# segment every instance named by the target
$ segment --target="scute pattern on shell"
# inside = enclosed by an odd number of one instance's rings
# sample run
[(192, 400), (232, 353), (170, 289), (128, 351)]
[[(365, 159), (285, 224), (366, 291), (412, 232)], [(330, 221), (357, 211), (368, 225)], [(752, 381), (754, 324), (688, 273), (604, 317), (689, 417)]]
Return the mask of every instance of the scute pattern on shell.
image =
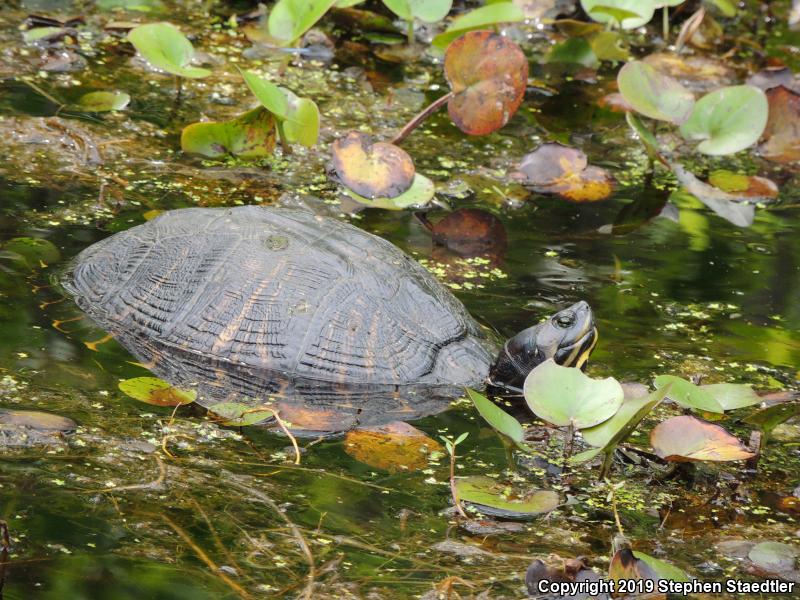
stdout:
[(83, 310), (143, 361), (156, 365), (166, 379), (185, 381), (188, 373), (218, 379), (219, 370), (233, 364), (258, 378), (283, 373), (285, 377), (353, 384), (384, 384), (483, 385), (495, 349), (460, 302), (418, 264), (391, 243), (348, 224), (300, 210), (251, 206), (226, 209), (189, 208), (167, 212), (154, 220), (108, 238), (80, 253), (62, 282)]

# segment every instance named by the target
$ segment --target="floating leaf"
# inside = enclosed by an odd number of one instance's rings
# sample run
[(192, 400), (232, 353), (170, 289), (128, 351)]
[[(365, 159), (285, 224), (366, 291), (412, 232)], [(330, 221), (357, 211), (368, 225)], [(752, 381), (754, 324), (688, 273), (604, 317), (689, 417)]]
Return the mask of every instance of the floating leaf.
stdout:
[(332, 150), (334, 172), (338, 179), (349, 189), (361, 196), (371, 200), (378, 198), (394, 198), (407, 191), (414, 181), (415, 169), (411, 157), (403, 150), (397, 146), (386, 142), (372, 142), (368, 135), (354, 131), (334, 142)]
[(671, 375), (662, 375), (655, 378), (654, 384), (657, 389), (670, 385), (669, 397), (681, 406), (686, 408), (720, 414), (725, 412), (723, 407), (707, 390), (695, 385), (688, 381), (679, 377)]
[(0, 409), (0, 425), (11, 425), (41, 431), (58, 431), (63, 432), (74, 431), (77, 427), (77, 423), (71, 419), (55, 414), (38, 411), (21, 410), (11, 409)]
[(681, 165), (673, 162), (670, 166), (676, 177), (686, 190), (719, 216), (740, 227), (749, 227), (754, 223), (755, 209), (753, 205), (746, 201), (754, 198), (744, 198), (735, 194), (730, 194), (701, 181)]
[(637, 559), (645, 563), (659, 579), (681, 582), (688, 582), (692, 580), (683, 570), (671, 564), (641, 552), (634, 551), (633, 556)]
[(297, 97), (292, 91), (278, 86), (250, 72), (244, 71), (242, 75), (247, 85), (265, 109), (271, 112), (282, 126), (283, 134), (288, 142), (296, 142), (311, 148), (317, 142), (320, 120), (318, 107), (311, 99)]
[(402, 19), (406, 21), (411, 21), (415, 18), (428, 23), (435, 23), (443, 19), (449, 12), (452, 6), (452, 0), (383, 0), (384, 5)]
[(612, 558), (609, 566), (608, 577), (614, 581), (627, 580), (648, 580), (657, 581), (659, 577), (653, 568), (646, 562), (636, 557), (632, 551), (628, 548), (624, 548), (617, 551)]
[(762, 401), (761, 397), (753, 390), (751, 386), (743, 384), (736, 384), (723, 383), (719, 384), (712, 384), (699, 386), (699, 389), (710, 394), (725, 411), (738, 409), (758, 404)]
[(270, 36), (280, 41), (285, 45), (292, 45), (307, 31), (335, 4), (337, 0), (279, 0), (272, 8), (267, 21), (267, 28)]
[(402, 210), (412, 207), (420, 207), (429, 203), (433, 198), (435, 194), (435, 184), (428, 178), (416, 172), (410, 188), (398, 196), (391, 198), (380, 197), (372, 199), (366, 198), (357, 194), (351, 190), (345, 188), (345, 192), (353, 199), (362, 204), (370, 207), (388, 210)]
[(465, 34), (453, 42), (447, 49), (444, 65), (445, 74), (454, 95), (448, 102), (448, 111), (452, 120), (463, 132), (473, 135), (484, 135), (503, 127), (517, 110), (522, 101), (527, 84), (528, 72), (528, 62), (522, 50), (513, 42), (504, 37), (489, 31), (473, 31)]
[(766, 91), (769, 107), (769, 115), (767, 124), (763, 134), (763, 142), (760, 148), (761, 154), (766, 158), (774, 162), (787, 163), (800, 160), (800, 94), (793, 91), (781, 85)]
[(482, 417), (496, 430), (507, 437), (512, 441), (518, 444), (523, 443), (524, 432), (521, 424), (515, 418), (504, 411), (493, 402), (481, 394), (471, 389), (467, 389), (467, 393), (469, 397), (475, 405)]
[(222, 122), (203, 122), (191, 124), (183, 129), (181, 136), (181, 148), (186, 152), (199, 154), (213, 158), (229, 155), (250, 158), (270, 155), (275, 147), (275, 124), (271, 113), (260, 106), (231, 120)]
[(709, 184), (725, 192), (734, 194), (738, 197), (745, 198), (750, 198), (765, 199), (777, 197), (779, 192), (777, 185), (772, 181), (766, 178), (758, 176), (749, 176), (722, 169), (712, 172), (709, 176)]
[(19, 257), (18, 262), (21, 268), (36, 269), (57, 263), (61, 258), (61, 254), (58, 248), (51, 242), (45, 239), (28, 237), (17, 237), (6, 241), (2, 246), (2, 250), (13, 253)]
[(272, 409), (266, 406), (252, 406), (247, 404), (231, 402), (227, 402), (214, 405), (209, 411), (221, 418), (220, 425), (240, 427), (249, 426), (261, 423), (274, 417), (275, 413)]
[(548, 143), (540, 146), (533, 152), (524, 156), (519, 166), (519, 174), (514, 175), (521, 183), (540, 193), (556, 194), (566, 199), (578, 202), (589, 202), (603, 200), (609, 197), (613, 191), (613, 179), (604, 169), (588, 165), (588, 159), (582, 151), (555, 143)]
[(591, 428), (583, 429), (581, 433), (586, 442), (607, 452), (611, 450), (618, 444), (626, 439), (636, 428), (639, 424), (664, 398), (668, 392), (670, 386), (666, 386), (649, 394), (643, 398), (634, 398), (626, 399), (617, 412), (610, 419)]
[(408, 423), (396, 421), (376, 428), (351, 430), (347, 433), (344, 442), (345, 451), (355, 459), (370, 466), (391, 472), (406, 471), (415, 471), (427, 466), (429, 453), (443, 451), (442, 445)]
[(720, 426), (685, 415), (671, 418), (661, 423), (652, 430), (650, 440), (657, 455), (666, 460), (673, 462), (712, 461), (730, 461), (750, 459), (755, 455), (745, 448), (740, 441)]
[(84, 94), (78, 101), (78, 108), (87, 112), (107, 112), (111, 111), (122, 110), (128, 106), (131, 98), (129, 94), (122, 92), (97, 91)]
[(136, 27), (129, 32), (127, 38), (141, 55), (153, 66), (169, 73), (183, 77), (192, 78), (203, 78), (211, 75), (211, 70), (189, 66), (194, 56), (194, 50), (192, 44), (181, 32), (178, 28), (167, 22), (159, 23), (147, 24)]
[(526, 402), (533, 412), (542, 419), (557, 426), (571, 426), (581, 429), (594, 426), (612, 417), (619, 409), (623, 403), (624, 391), (618, 382), (612, 378), (598, 380), (588, 377), (579, 369), (560, 366), (550, 358), (529, 372), (524, 384), (524, 395)]
[(158, 406), (175, 406), (189, 404), (195, 401), (197, 396), (196, 392), (192, 390), (182, 390), (173, 386), (167, 382), (155, 377), (138, 377), (121, 381), (118, 385), (119, 389), (128, 396), (145, 403)]
[(435, 36), (431, 44), (436, 48), (443, 50), (454, 40), (466, 32), (503, 23), (519, 22), (524, 20), (525, 16), (522, 10), (512, 2), (496, 2), (475, 9), (454, 19), (445, 32)]
[(75, 34), (75, 30), (69, 28), (53, 26), (46, 27), (36, 27), (23, 32), (23, 39), (26, 43), (43, 42), (47, 42), (56, 40), (70, 34), (70, 33)]
[(695, 103), (693, 93), (688, 90), (676, 80), (662, 73), (646, 63), (638, 61), (626, 63), (618, 73), (617, 80), (620, 92), (626, 101), (639, 113), (649, 118), (681, 124), (688, 118)]
[(767, 541), (757, 544), (750, 550), (748, 557), (756, 566), (770, 573), (779, 573), (795, 570), (796, 561), (800, 554), (800, 548), (784, 543)]
[(457, 494), (460, 500), (468, 503), (484, 514), (501, 518), (526, 520), (551, 511), (559, 506), (559, 497), (556, 492), (548, 490), (528, 490), (514, 497), (503, 496), (508, 490), (506, 485), (486, 476), (473, 476), (456, 479), (456, 486)]
[(645, 25), (652, 19), (655, 9), (655, 3), (651, 0), (581, 0), (581, 5), (586, 13), (594, 20), (601, 23), (609, 23), (616, 24), (625, 29), (634, 29)]
[(744, 422), (758, 427), (763, 432), (768, 435), (779, 425), (796, 416), (800, 416), (800, 403), (794, 402), (787, 402), (767, 407), (757, 411), (749, 415), (743, 419)]
[(680, 131), (684, 138), (695, 141), (703, 140), (696, 148), (704, 154), (715, 155), (731, 154), (742, 150), (756, 143), (764, 131), (768, 117), (769, 107), (766, 95), (758, 88), (748, 85), (741, 85), (722, 88), (703, 96), (695, 105), (689, 117), (681, 126)]

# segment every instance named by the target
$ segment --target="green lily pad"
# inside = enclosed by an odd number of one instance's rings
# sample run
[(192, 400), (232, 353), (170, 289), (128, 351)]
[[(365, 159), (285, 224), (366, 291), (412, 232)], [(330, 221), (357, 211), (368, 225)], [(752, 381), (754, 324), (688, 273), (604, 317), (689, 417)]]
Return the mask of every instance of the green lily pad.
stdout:
[(755, 455), (744, 447), (740, 441), (720, 426), (700, 420), (692, 416), (684, 415), (669, 419), (661, 423), (652, 430), (650, 440), (657, 455), (670, 462), (703, 462), (708, 461), (719, 462), (751, 459)]
[(740, 151), (756, 143), (763, 133), (767, 123), (769, 107), (766, 95), (761, 89), (750, 85), (742, 85), (723, 88), (710, 93), (700, 99), (695, 105), (688, 119), (681, 126), (680, 131), (684, 138), (693, 141), (702, 141), (697, 147), (699, 152), (711, 155), (725, 155)]
[(251, 406), (246, 404), (231, 402), (215, 404), (209, 411), (223, 419), (220, 424), (227, 426), (236, 426), (240, 427), (254, 425), (265, 421), (274, 417), (275, 413), (272, 409), (264, 406)]
[(695, 102), (693, 93), (687, 89), (676, 80), (662, 73), (650, 65), (640, 61), (633, 61), (624, 65), (618, 74), (617, 79), (620, 92), (625, 100), (639, 113), (650, 118), (680, 124), (687, 120), (693, 109)]
[(161, 22), (141, 25), (131, 30), (128, 34), (127, 39), (150, 64), (159, 69), (178, 76), (190, 78), (203, 78), (210, 75), (211, 71), (207, 69), (189, 66), (194, 56), (194, 49), (190, 41), (183, 35), (179, 29), (170, 23)]
[(302, 36), (335, 4), (337, 0), (279, 0), (271, 9), (267, 23), (269, 35), (287, 45), (292, 45)]
[(78, 101), (77, 105), (79, 109), (88, 112), (96, 112), (94, 113), (122, 110), (127, 107), (131, 99), (130, 95), (124, 92), (97, 91), (84, 94)]
[(660, 579), (681, 582), (689, 582), (691, 579), (683, 570), (671, 564), (641, 552), (633, 551), (633, 556), (637, 559), (645, 563), (656, 575)]
[(378, 197), (371, 199), (364, 197), (345, 187), (345, 192), (356, 201), (370, 207), (388, 210), (402, 210), (416, 206), (423, 206), (429, 203), (433, 198), (435, 194), (435, 183), (428, 178), (418, 173), (415, 173), (411, 187), (401, 194), (392, 198), (382, 197)]
[(119, 389), (128, 396), (145, 403), (158, 406), (175, 406), (189, 404), (196, 400), (197, 395), (194, 390), (182, 390), (158, 378), (152, 377), (138, 377), (121, 381), (118, 385)]
[(590, 428), (583, 429), (581, 433), (586, 442), (605, 451), (609, 451), (631, 434), (639, 424), (656, 406), (662, 402), (669, 390), (670, 386), (665, 386), (642, 398), (636, 398), (626, 399), (615, 415), (606, 421)]
[(524, 383), (524, 396), (527, 404), (538, 417), (557, 426), (572, 426), (578, 429), (588, 428), (608, 420), (618, 411), (623, 402), (624, 392), (619, 382), (612, 378), (598, 380), (588, 377), (579, 369), (560, 366), (550, 358), (531, 371)]
[(485, 476), (473, 476), (456, 479), (456, 491), (460, 500), (468, 503), (484, 514), (501, 518), (517, 520), (528, 520), (557, 508), (560, 501), (557, 493), (549, 490), (529, 490), (516, 497), (510, 498), (505, 495), (508, 490), (507, 485)]
[(434, 37), (432, 41), (432, 46), (443, 51), (452, 41), (469, 31), (490, 27), (502, 23), (522, 22), (525, 18), (524, 11), (512, 2), (495, 2), (475, 9), (454, 19), (448, 27), (446, 31)]
[(435, 23), (443, 19), (449, 12), (452, 7), (452, 0), (383, 0), (383, 4), (403, 20), (407, 21), (411, 21), (415, 18), (428, 23)]
[(515, 418), (504, 411), (493, 402), (475, 390), (467, 389), (467, 393), (469, 397), (475, 405), (482, 417), (497, 431), (518, 444), (523, 443), (523, 429), (521, 424)]
[(635, 29), (648, 23), (653, 17), (656, 3), (651, 0), (581, 0), (581, 5), (586, 13), (594, 20), (600, 23), (609, 23), (617, 25), (624, 29)]
[(744, 384), (736, 384), (722, 383), (718, 384), (701, 385), (700, 389), (710, 394), (725, 411), (738, 409), (759, 404), (763, 401), (760, 396), (753, 390), (751, 386)]
[(320, 124), (320, 117), (317, 105), (310, 99), (297, 97), (291, 90), (280, 87), (269, 81), (263, 79), (251, 72), (243, 71), (242, 75), (247, 85), (263, 106), (275, 116), (287, 141), (299, 143), (307, 147), (311, 147), (317, 143)]
[(231, 120), (222, 122), (203, 122), (191, 124), (183, 129), (181, 136), (181, 146), (184, 152), (199, 154), (212, 158), (229, 155), (250, 158), (270, 155), (275, 147), (275, 123), (271, 113), (262, 106)]
[(670, 375), (662, 375), (655, 378), (654, 383), (655, 387), (659, 389), (667, 385), (671, 386), (669, 394), (669, 398), (685, 408), (721, 414), (724, 413), (724, 408), (709, 391), (697, 386), (686, 380), (676, 376)]

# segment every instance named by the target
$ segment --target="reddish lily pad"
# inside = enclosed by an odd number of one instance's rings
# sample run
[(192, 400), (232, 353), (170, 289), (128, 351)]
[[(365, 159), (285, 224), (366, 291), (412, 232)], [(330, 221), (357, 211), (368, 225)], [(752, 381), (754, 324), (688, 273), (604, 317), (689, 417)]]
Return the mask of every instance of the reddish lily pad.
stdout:
[(355, 459), (370, 466), (391, 472), (406, 471), (415, 471), (427, 466), (429, 454), (435, 451), (442, 452), (442, 446), (423, 432), (404, 422), (397, 421), (371, 429), (357, 429), (347, 433), (344, 443), (345, 451)]
[(654, 428), (651, 433), (650, 441), (658, 456), (670, 462), (696, 462), (709, 461), (720, 462), (751, 459), (754, 455), (738, 439), (719, 426), (693, 417), (684, 415), (668, 419)]
[(184, 152), (199, 154), (212, 158), (232, 155), (244, 158), (250, 158), (270, 155), (275, 147), (275, 124), (272, 114), (262, 106), (231, 120), (222, 122), (201, 122), (192, 124), (184, 128), (181, 135), (181, 146)]
[(445, 74), (454, 94), (448, 103), (448, 111), (452, 120), (463, 132), (473, 135), (485, 135), (503, 127), (520, 106), (527, 86), (528, 70), (527, 58), (517, 44), (498, 34), (488, 31), (472, 31), (461, 36), (448, 47), (444, 64)]
[(182, 390), (173, 386), (167, 382), (155, 377), (138, 377), (122, 381), (117, 385), (121, 391), (130, 397), (145, 403), (157, 406), (175, 406), (189, 404), (195, 401), (197, 396), (196, 392), (192, 390)]
[(512, 176), (528, 187), (540, 193), (559, 195), (563, 198), (577, 202), (591, 202), (603, 200), (610, 196), (614, 188), (614, 180), (606, 170), (593, 166), (589, 166), (587, 156), (580, 150), (555, 143), (547, 143), (526, 155), (520, 163), (518, 172)]
[(386, 142), (373, 142), (368, 135), (354, 131), (333, 143), (333, 166), (336, 177), (348, 188), (357, 194), (369, 199), (382, 198), (394, 198), (408, 190), (414, 181), (415, 169), (412, 159), (406, 152), (397, 146)]
[(766, 93), (769, 106), (769, 115), (766, 127), (762, 136), (763, 142), (760, 148), (762, 155), (769, 160), (780, 163), (787, 163), (800, 160), (800, 94), (781, 85), (770, 89)]

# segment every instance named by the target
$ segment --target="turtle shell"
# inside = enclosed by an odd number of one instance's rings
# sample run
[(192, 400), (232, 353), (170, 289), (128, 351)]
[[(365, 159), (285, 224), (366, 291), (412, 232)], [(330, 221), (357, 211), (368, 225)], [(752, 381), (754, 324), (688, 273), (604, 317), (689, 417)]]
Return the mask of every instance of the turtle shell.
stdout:
[(224, 389), (225, 373), (260, 384), (301, 380), (350, 385), (400, 385), (409, 384), (482, 386), (496, 349), (462, 304), (425, 269), (389, 242), (346, 223), (295, 209), (248, 206), (222, 209), (192, 208), (170, 211), (153, 220), (107, 238), (80, 253), (62, 279), (63, 286), (89, 316), (159, 374), (175, 383), (211, 379)]

